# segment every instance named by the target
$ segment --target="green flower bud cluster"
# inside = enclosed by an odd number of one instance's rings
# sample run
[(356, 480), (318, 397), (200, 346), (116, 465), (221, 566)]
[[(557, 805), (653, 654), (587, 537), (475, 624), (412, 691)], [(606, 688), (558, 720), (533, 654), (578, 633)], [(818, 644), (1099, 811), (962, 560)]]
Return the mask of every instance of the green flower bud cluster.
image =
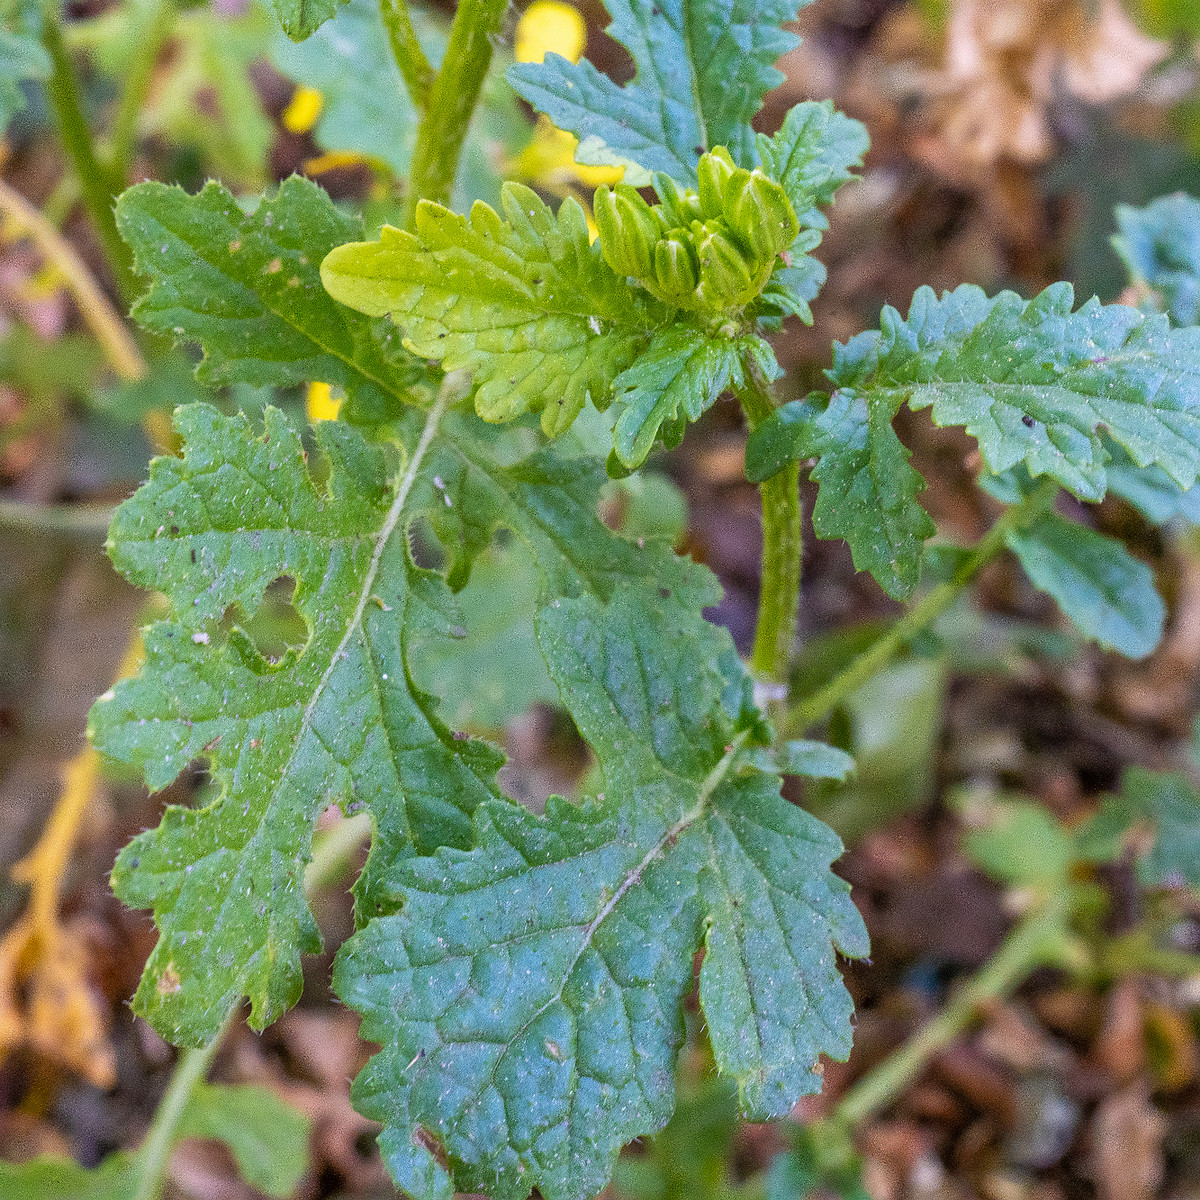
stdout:
[(701, 156), (698, 166), (698, 191), (682, 190), (667, 175), (656, 175), (654, 184), (662, 203), (650, 206), (633, 187), (619, 183), (614, 190), (601, 186), (595, 194), (594, 209), (603, 256), (615, 272), (635, 280), (656, 297), (673, 306), (706, 314), (719, 314), (744, 307), (759, 295), (770, 277), (778, 255), (793, 244), (800, 227), (785, 190), (761, 170), (737, 168), (724, 147)]

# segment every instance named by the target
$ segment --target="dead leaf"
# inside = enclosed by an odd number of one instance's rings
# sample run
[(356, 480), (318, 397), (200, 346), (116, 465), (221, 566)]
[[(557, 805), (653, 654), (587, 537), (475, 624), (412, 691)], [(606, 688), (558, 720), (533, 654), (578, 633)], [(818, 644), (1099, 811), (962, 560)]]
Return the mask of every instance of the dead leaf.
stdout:
[(1092, 1169), (1101, 1200), (1152, 1200), (1163, 1177), (1164, 1165), (1162, 1145), (1167, 1126), (1166, 1119), (1150, 1102), (1140, 1084), (1107, 1097), (1099, 1106), (1092, 1122)]

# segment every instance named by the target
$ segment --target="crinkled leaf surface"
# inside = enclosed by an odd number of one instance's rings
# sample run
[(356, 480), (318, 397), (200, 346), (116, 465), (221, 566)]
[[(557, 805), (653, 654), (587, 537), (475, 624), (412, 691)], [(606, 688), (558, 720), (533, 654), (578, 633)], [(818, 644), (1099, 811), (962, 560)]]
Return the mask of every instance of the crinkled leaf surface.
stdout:
[(1143, 284), (1158, 293), (1173, 324), (1183, 326), (1200, 325), (1200, 201), (1183, 193), (1158, 198), (1142, 209), (1119, 204), (1116, 215), (1120, 232), (1112, 238), (1113, 247), (1125, 263), (1135, 284)]
[(621, 1144), (662, 1127), (672, 1110), (674, 1059), (683, 1035), (681, 1003), (692, 987), (694, 951), (706, 947), (699, 992), (719, 1070), (737, 1080), (742, 1111), (756, 1120), (781, 1115), (820, 1083), (813, 1069), (820, 1053), (848, 1054), (850, 1005), (836, 970), (836, 949), (859, 955), (867, 948), (861, 920), (828, 865), (841, 848), (829, 830), (779, 796), (780, 780), (739, 761), (737, 666), (723, 679), (710, 664), (730, 661), (728, 635), (702, 623), (693, 607), (643, 591), (618, 590), (606, 607), (591, 595), (553, 603), (539, 616), (538, 637), (565, 704), (600, 759), (606, 791), (578, 807), (552, 797), (542, 818), (514, 806), (489, 804), (476, 811), (476, 849), (399, 863), (394, 879), (400, 911), (372, 922), (342, 948), (334, 975), (337, 993), (364, 1016), (363, 1035), (384, 1046), (354, 1084), (355, 1104), (385, 1125), (380, 1144), (396, 1182), (418, 1200), (483, 1189), (495, 1200), (523, 1200), (534, 1186), (549, 1200), (583, 1200), (602, 1189)]
[(589, 396), (599, 408), (609, 404), (613, 379), (631, 364), (665, 314), (663, 307), (616, 276), (589, 240), (583, 209), (571, 198), (562, 204), (557, 216), (528, 188), (510, 183), (501, 191), (505, 220), (484, 204), (475, 204), (469, 219), (427, 201), (418, 206), (415, 233), (384, 228), (380, 241), (345, 245), (327, 255), (320, 272), (331, 296), (374, 317), (390, 313), (406, 332), (406, 344), (415, 354), (440, 360), (445, 370), (471, 369), (477, 382), (476, 409), (486, 420), (503, 421), (529, 410), (542, 412), (543, 429), (552, 436), (569, 427)]
[(819, 460), (811, 473), (820, 486), (813, 514), (814, 531), (822, 538), (843, 538), (849, 543), (856, 569), (869, 571), (889, 595), (902, 599), (910, 595), (920, 578), (923, 544), (936, 531), (932, 521), (916, 499), (926, 482), (909, 464), (910, 454), (893, 431), (892, 420), (900, 401), (896, 395), (877, 396), (839, 389), (821, 411), (806, 401), (793, 401), (777, 410), (753, 432), (747, 446), (747, 475), (753, 482), (768, 478), (789, 462), (815, 457)]
[[(469, 842), (469, 812), (495, 789), (491, 778), (503, 757), (485, 744), (455, 738), (408, 680), (405, 643), (417, 634), (447, 630), (454, 621), (450, 595), (441, 576), (414, 567), (402, 536), (393, 537), (412, 489), (421, 446), (413, 446), (405, 476), (389, 483), (383, 454), (345, 425), (320, 422), (316, 435), (330, 462), (329, 481), (320, 487), (309, 473), (300, 439), (277, 410), (267, 409), (264, 435), (254, 436), (245, 417), (226, 418), (206, 405), (178, 410), (177, 427), (185, 442), (184, 457), (155, 459), (149, 483), (116, 511), (108, 543), (115, 566), (133, 582), (166, 593), (172, 616), (146, 632), (146, 667), (96, 703), (90, 734), (105, 754), (140, 766), (151, 789), (166, 786), (190, 760), (205, 756), (222, 794), (205, 809), (170, 807), (160, 827), (135, 839), (118, 857), (113, 886), (126, 904), (153, 908), (160, 935), (135, 999), (135, 1009), (177, 1045), (207, 1041), (242, 995), (252, 999), (252, 1024), (262, 1028), (296, 1000), (301, 987), (300, 952), (319, 949), (320, 939), (302, 894), (315, 817), (331, 803), (372, 810), (379, 854)], [(240, 625), (257, 610), (267, 587), (281, 577), (295, 580), (294, 604), (309, 628), (308, 642), (274, 662), (264, 659)]]
[(623, 406), (615, 424), (614, 443), (616, 454), (626, 468), (637, 469), (647, 457), (664, 423), (680, 420), (697, 421), (728, 386), (740, 387), (744, 381), (742, 363), (744, 354), (769, 357), (768, 378), (778, 371), (766, 343), (756, 337), (726, 338), (706, 334), (683, 323), (668, 326), (656, 335), (644, 353), (614, 381), (614, 388)]
[(1008, 532), (1006, 541), (1032, 582), (1051, 596), (1082, 633), (1106, 647), (1134, 659), (1151, 654), (1161, 638), (1166, 609), (1155, 587), (1153, 573), (1147, 565), (1130, 555), (1120, 542), (1050, 512), (1024, 528)]
[(134, 251), (137, 270), (151, 279), (151, 290), (134, 306), (133, 315), (152, 331), (201, 344), (206, 354), (196, 373), (204, 382), (286, 385), (319, 380), (346, 389), (351, 418), (380, 420), (417, 401), (430, 399), (428, 369), (402, 349), (397, 331), (385, 325), (375, 332), (369, 319), (335, 302), (323, 289), (319, 275), (320, 260), (332, 248), (362, 236), (362, 223), (339, 212), (322, 189), (304, 178), (291, 177), (247, 216), (225, 188), (211, 181), (196, 196), (160, 183), (144, 183), (126, 191), (117, 203), (117, 226)]
[(294, 41), (302, 41), (313, 33), (325, 22), (336, 14), (339, 7), (346, 0), (270, 0), (273, 9), (287, 35)]
[(575, 64), (553, 53), (541, 64), (520, 64), (509, 69), (508, 78), (519, 95), (581, 141), (576, 154), (578, 162), (625, 164), (627, 182), (639, 185), (649, 182), (649, 172), (661, 171), (681, 182), (694, 182), (697, 159), (707, 150), (724, 145), (740, 165), (755, 166), (756, 140), (749, 123), (761, 107), (765, 94), (784, 79), (774, 65), (779, 56), (798, 45), (799, 38), (782, 28), (808, 0), (606, 0), (613, 20), (607, 32), (629, 50), (637, 67), (633, 81), (620, 87), (585, 59)]
[(889, 307), (882, 312), (882, 332), (868, 332), (835, 349), (834, 368), (827, 374), (837, 387), (865, 397), (869, 403), (906, 401), (915, 409), (930, 407), (935, 425), (963, 425), (978, 441), (986, 465), (997, 474), (1023, 462), (1033, 475), (1050, 475), (1083, 499), (1096, 500), (1104, 495), (1106, 455), (1099, 430), (1125, 449), (1136, 466), (1158, 465), (1183, 488), (1191, 487), (1200, 471), (1200, 329), (1171, 330), (1164, 316), (1148, 316), (1132, 308), (1090, 301), (1075, 313), (1069, 284), (1056, 284), (1030, 302), (1008, 292), (991, 299), (979, 288), (967, 284), (939, 298), (927, 287), (916, 292), (907, 320)]
[(1110, 461), (1105, 465), (1109, 492), (1117, 494), (1130, 503), (1152, 524), (1161, 525), (1178, 517), (1194, 523), (1200, 521), (1200, 487), (1182, 488), (1158, 466), (1139, 468), (1120, 447), (1109, 445)]

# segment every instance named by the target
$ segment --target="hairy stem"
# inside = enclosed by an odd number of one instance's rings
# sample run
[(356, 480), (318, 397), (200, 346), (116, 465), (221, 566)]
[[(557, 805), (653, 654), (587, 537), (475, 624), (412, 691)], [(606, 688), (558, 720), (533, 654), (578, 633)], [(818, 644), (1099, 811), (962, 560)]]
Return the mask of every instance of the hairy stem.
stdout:
[(798, 733), (822, 720), (892, 660), (945, 611), (985, 565), (1004, 549), (1008, 534), (1027, 525), (1051, 504), (1060, 487), (1054, 480), (1044, 481), (1018, 503), (1008, 508), (959, 566), (952, 578), (934, 587), (886, 632), (821, 689), (792, 707), (786, 722), (788, 731)]
[(113, 122), (109, 155), (110, 171), (119, 188), (127, 181), (136, 148), (137, 121), (149, 90), (158, 57), (174, 26), (175, 10), (172, 0), (148, 0), (136, 13), (141, 35), (137, 43), (132, 60), (126, 67), (125, 79)]
[(20, 231), (32, 240), (45, 260), (56, 268), (64, 284), (71, 292), (84, 319), (99, 343), (112, 370), (121, 380), (132, 381), (142, 378), (147, 372), (146, 365), (132, 336), (85, 264), (74, 249), (43, 214), (14, 189), (0, 180), (0, 212), (11, 219)]
[[(780, 684), (785, 683), (798, 620), (802, 549), (801, 510), (799, 492), (799, 465), (792, 464), (759, 486), (762, 511), (762, 565), (759, 603), (751, 665), (760, 680)], [(754, 429), (774, 411), (775, 401), (769, 385), (751, 365), (747, 371), (747, 385), (737, 392), (750, 428)]]
[(499, 32), (507, 0), (459, 0), (441, 67), (429, 90), (427, 105), (419, 127), (411, 162), (409, 186), (405, 209), (405, 224), (411, 226), (418, 202), (425, 199), (445, 204), (449, 201), (467, 131), (492, 55), (492, 39)]
[(79, 182), (82, 198), (122, 299), (131, 300), (133, 292), (132, 253), (119, 236), (113, 212), (113, 198), (119, 184), (108, 169), (97, 158), (83, 108), (80, 85), (62, 39), (56, 6), (46, 5), (43, 16), (43, 43), (52, 61), (52, 74), (46, 86), (47, 95), (54, 113), (62, 141)]
[(388, 35), (393, 55), (410, 97), (418, 113), (423, 115), (428, 109), (430, 95), (437, 73), (428, 60), (418, 40), (405, 0), (380, 0), (381, 13)]
[(1070, 904), (1066, 889), (1057, 889), (1044, 903), (1024, 918), (1010, 933), (993, 957), (957, 991), (948, 1004), (895, 1052), (865, 1074), (841, 1099), (828, 1120), (849, 1128), (892, 1102), (938, 1052), (945, 1048), (967, 1029), (984, 1003), (1010, 994), (1038, 967), (1056, 959), (1065, 939)]

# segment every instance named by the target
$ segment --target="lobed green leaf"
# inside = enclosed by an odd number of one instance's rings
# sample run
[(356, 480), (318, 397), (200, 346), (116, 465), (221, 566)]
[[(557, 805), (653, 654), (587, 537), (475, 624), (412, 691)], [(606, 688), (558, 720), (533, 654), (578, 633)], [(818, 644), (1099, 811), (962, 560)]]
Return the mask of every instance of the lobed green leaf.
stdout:
[(866, 333), (835, 349), (834, 367), (827, 373), (837, 388), (865, 397), (869, 407), (881, 402), (931, 409), (935, 425), (962, 425), (977, 439), (986, 466), (997, 475), (1022, 462), (1034, 476), (1050, 475), (1082, 499), (1097, 500), (1105, 494), (1107, 457), (1100, 431), (1124, 449), (1138, 468), (1156, 464), (1182, 488), (1190, 488), (1200, 472), (1200, 330), (1170, 330), (1165, 317), (1148, 316), (1132, 308), (1090, 301), (1074, 313), (1072, 287), (1057, 283), (1030, 302), (1008, 292), (990, 299), (978, 288), (967, 284), (938, 299), (930, 288), (918, 290), (907, 318), (885, 307), (879, 332)]
[(429, 403), (433, 382), (427, 367), (401, 348), (396, 332), (336, 303), (323, 289), (318, 271), (322, 257), (332, 248), (362, 235), (361, 222), (339, 212), (319, 186), (294, 175), (247, 216), (224, 186), (211, 182), (193, 197), (177, 187), (148, 182), (127, 190), (117, 202), (116, 217), (121, 234), (134, 250), (136, 270), (151, 279), (151, 289), (134, 305), (133, 316), (153, 332), (201, 344), (205, 354), (196, 374), (203, 382), (284, 386), (318, 380), (345, 389), (349, 418), (375, 422), (394, 416), (407, 405)]
[(576, 64), (551, 53), (544, 63), (518, 64), (508, 70), (508, 79), (519, 95), (581, 141), (575, 156), (580, 163), (625, 165), (625, 181), (638, 186), (648, 183), (652, 172), (660, 171), (682, 183), (695, 183), (696, 162), (705, 151), (724, 145), (740, 166), (756, 166), (756, 136), (750, 125), (767, 92), (784, 80), (774, 65), (781, 55), (798, 45), (800, 39), (783, 28), (809, 0), (607, 0), (613, 20), (607, 31), (632, 54), (636, 69), (633, 81), (619, 86), (584, 59)]
[(1117, 205), (1116, 216), (1120, 232), (1111, 239), (1113, 247), (1128, 268), (1132, 282), (1157, 292), (1173, 324), (1180, 326), (1200, 325), (1200, 201), (1182, 192), (1155, 199), (1145, 208)]
[(723, 678), (705, 664), (730, 660), (728, 639), (675, 597), (621, 589), (605, 607), (592, 596), (555, 602), (539, 616), (538, 637), (564, 702), (600, 760), (606, 791), (578, 807), (552, 797), (542, 818), (515, 807), (490, 804), (477, 810), (475, 849), (400, 862), (394, 876), (398, 911), (373, 922), (343, 946), (334, 972), (337, 993), (364, 1016), (363, 1034), (383, 1047), (356, 1082), (353, 1096), (361, 1111), (385, 1123), (380, 1145), (397, 1184), (419, 1200), (448, 1198), (454, 1190), (485, 1190), (496, 1200), (523, 1200), (535, 1186), (549, 1200), (583, 1200), (603, 1188), (621, 1144), (665, 1125), (673, 1104), (674, 1059), (683, 1036), (682, 1001), (693, 985), (693, 955), (707, 947), (698, 986), (719, 1070), (737, 1080), (741, 1110), (753, 1119), (782, 1116), (800, 1095), (818, 1088), (817, 1056), (848, 1054), (850, 1005), (835, 967), (835, 948), (858, 955), (867, 949), (862, 922), (828, 866), (841, 847), (826, 828), (781, 798), (778, 777), (736, 767), (747, 730), (735, 671)]

